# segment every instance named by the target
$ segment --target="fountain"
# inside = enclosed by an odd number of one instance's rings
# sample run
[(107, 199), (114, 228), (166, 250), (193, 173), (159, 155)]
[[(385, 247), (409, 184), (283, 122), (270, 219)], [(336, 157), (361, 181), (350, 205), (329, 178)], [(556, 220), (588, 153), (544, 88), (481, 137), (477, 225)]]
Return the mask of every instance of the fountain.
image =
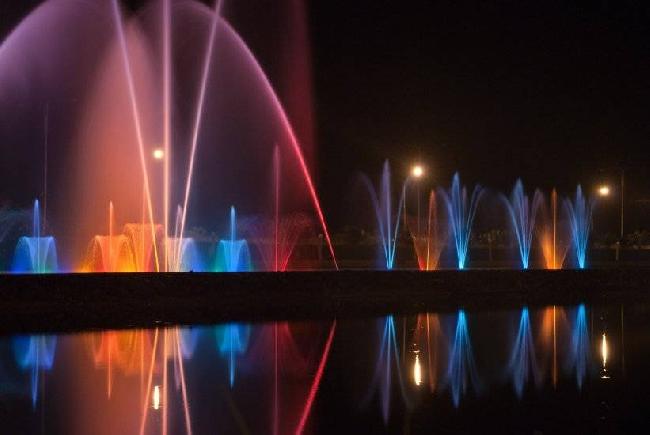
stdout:
[(447, 192), (441, 189), (440, 193), (446, 205), (451, 233), (454, 240), (454, 246), (457, 259), (458, 269), (462, 270), (466, 267), (472, 228), (478, 205), (481, 199), (483, 191), (479, 185), (476, 185), (469, 200), (465, 186), (461, 187), (459, 174), (457, 172), (453, 177), (451, 189)]
[(569, 248), (569, 244), (564, 237), (565, 233), (565, 228), (558, 220), (558, 198), (556, 190), (553, 189), (550, 196), (550, 205), (542, 204), (541, 211), (542, 223), (538, 232), (538, 237), (541, 247), (545, 268), (553, 270), (562, 268), (565, 259)]
[(522, 181), (518, 179), (515, 184), (513, 190), (509, 199), (502, 195), (500, 196), (507, 209), (510, 220), (511, 226), (514, 232), (517, 244), (522, 268), (529, 269), (529, 260), (535, 226), (535, 221), (537, 213), (542, 203), (542, 196), (540, 191), (536, 190), (531, 201), (525, 193)]
[(404, 203), (406, 186), (408, 178), (404, 182), (396, 211), (394, 212), (392, 208), (391, 176), (389, 162), (386, 160), (383, 165), (382, 176), (379, 185), (379, 189), (375, 190), (370, 180), (367, 176), (363, 175), (362, 179), (367, 188), (375, 215), (376, 221), (381, 242), (381, 247), (385, 268), (387, 270), (392, 270), (394, 266), (396, 250), (400, 226), (400, 219)]
[[(448, 234), (440, 228), (437, 209), (438, 205), (435, 192), (433, 190), (429, 193), (427, 219), (425, 227), (421, 228), (418, 222), (413, 222), (412, 218), (408, 220), (408, 225), (413, 241), (419, 269), (427, 271), (437, 269), (439, 264), (440, 257), (445, 245)], [(415, 219), (419, 222), (419, 216)]]
[(593, 202), (589, 199), (584, 197), (581, 186), (578, 184), (574, 200), (565, 199), (564, 204), (570, 226), (572, 238), (572, 242), (577, 262), (580, 269), (586, 268), (586, 260), (588, 244), (592, 223)]
[(524, 388), (531, 377), (537, 386), (541, 380), (535, 355), (535, 351), (530, 324), (528, 308), (526, 307), (522, 309), (519, 321), (519, 327), (512, 350), (508, 365), (508, 370), (510, 374), (516, 395), (521, 398)]
[[(215, 1), (212, 9), (198, 1), (151, 0), (132, 16), (115, 0), (77, 5), (61, 0), (46, 0), (20, 23), (0, 44), (0, 136), (11, 157), (2, 163), (3, 168), (13, 165), (29, 167), (29, 190), (45, 192), (43, 202), (48, 201), (48, 224), (67, 245), (60, 258), (67, 264), (81, 264), (89, 242), (105, 224), (104, 205), (113, 199), (126, 222), (137, 223), (141, 239), (150, 238), (151, 259), (138, 258), (135, 265), (120, 266), (104, 252), (93, 262), (94, 270), (133, 269), (147, 271), (197, 270), (194, 264), (179, 265), (182, 250), (191, 249), (185, 240), (187, 228), (206, 229), (229, 204), (236, 203), (252, 214), (277, 223), (277, 217), (303, 215), (318, 224), (335, 266), (336, 259), (310, 171), (312, 151), (306, 111), (296, 111), (294, 94), (309, 86), (308, 75), (278, 95), (249, 47), (222, 11), (222, 1)], [(277, 167), (283, 179), (281, 209), (274, 206), (260, 189), (259, 177), (272, 176)], [(271, 58), (301, 63), (273, 69), (299, 75), (307, 63), (302, 53), (278, 53)], [(97, 239), (91, 251), (112, 251), (117, 242)], [(179, 225), (174, 229), (172, 205), (181, 203)], [(276, 240), (272, 225), (265, 228), (264, 239)], [(11, 201), (21, 202), (24, 192), (10, 192)], [(33, 165), (34, 157), (43, 155), (43, 170)], [(290, 27), (297, 41), (305, 29)], [(293, 42), (282, 50), (306, 50)], [(32, 126), (41, 124), (45, 113), (45, 134)], [(268, 165), (270, 155), (276, 155), (277, 165)], [(300, 15), (290, 15), (286, 21), (301, 20)], [(280, 102), (289, 100), (289, 113)], [(239, 177), (243, 173), (255, 173), (256, 177)], [(277, 269), (283, 269), (280, 253)], [(52, 30), (66, 28), (64, 33)], [(282, 83), (284, 78), (272, 78)]]
[(450, 386), (454, 406), (459, 407), (461, 396), (466, 394), (469, 386), (472, 385), (475, 391), (479, 388), (479, 381), (470, 339), (465, 312), (461, 309), (458, 313), (455, 332), (450, 352), (446, 377), (446, 384)]
[(220, 240), (217, 246), (216, 257), (215, 271), (222, 272), (239, 272), (250, 271), (252, 268), (250, 254), (247, 241), (244, 239), (236, 239), (236, 232), (237, 228), (236, 219), (236, 214), (234, 206), (230, 208), (230, 238), (225, 240)]
[(41, 227), (39, 201), (35, 199), (33, 209), (33, 232), (31, 237), (21, 237), (18, 241), (15, 251), (12, 271), (22, 273), (49, 273), (58, 271), (58, 264), (56, 246), (54, 236), (41, 236)]

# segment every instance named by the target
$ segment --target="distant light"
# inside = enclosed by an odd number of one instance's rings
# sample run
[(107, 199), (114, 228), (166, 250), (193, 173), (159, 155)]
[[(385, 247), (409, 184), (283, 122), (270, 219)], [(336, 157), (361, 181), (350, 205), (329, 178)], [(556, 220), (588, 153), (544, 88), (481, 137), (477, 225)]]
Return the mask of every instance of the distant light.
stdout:
[(610, 192), (610, 190), (609, 186), (605, 185), (603, 185), (598, 188), (598, 192), (599, 196), (604, 197), (609, 196)]
[(164, 157), (164, 150), (160, 148), (157, 148), (153, 150), (153, 155), (154, 159), (158, 160), (162, 160)]
[(414, 165), (411, 170), (411, 175), (416, 178), (421, 178), (424, 174), (424, 169), (421, 164), (420, 166), (418, 163), (418, 165)]
[(413, 371), (413, 380), (416, 386), (420, 386), (422, 383), (422, 378), (421, 365), (419, 360), (419, 356), (416, 352), (415, 357), (415, 359)]
[(157, 385), (154, 387), (152, 399), (152, 406), (154, 410), (159, 410), (160, 406), (160, 387)]

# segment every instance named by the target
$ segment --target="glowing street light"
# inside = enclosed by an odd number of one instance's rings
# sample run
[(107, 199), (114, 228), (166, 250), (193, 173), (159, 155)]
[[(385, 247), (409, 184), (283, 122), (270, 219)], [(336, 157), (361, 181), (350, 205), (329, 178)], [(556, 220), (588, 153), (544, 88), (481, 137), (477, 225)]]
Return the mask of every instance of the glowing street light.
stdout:
[(154, 149), (152, 154), (154, 159), (158, 160), (162, 160), (164, 157), (164, 150), (161, 148), (157, 148), (155, 149)]
[(422, 165), (418, 164), (415, 165), (411, 167), (411, 175), (415, 178), (421, 178), (424, 174), (424, 169)]
[(607, 185), (601, 185), (600, 187), (599, 185), (598, 192), (599, 196), (604, 197), (606, 197), (610, 195), (610, 187)]

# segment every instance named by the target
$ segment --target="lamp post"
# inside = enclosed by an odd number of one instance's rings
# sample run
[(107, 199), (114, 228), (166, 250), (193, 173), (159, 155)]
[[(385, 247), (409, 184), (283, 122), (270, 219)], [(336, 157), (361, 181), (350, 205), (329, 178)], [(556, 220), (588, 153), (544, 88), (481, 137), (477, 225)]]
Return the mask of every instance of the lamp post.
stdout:
[[(620, 260), (620, 253), (622, 241), (624, 237), (624, 223), (625, 209), (624, 205), (625, 195), (625, 173), (623, 167), (620, 170), (620, 190), (619, 194), (620, 200), (620, 228), (619, 237), (616, 243), (615, 258), (616, 262)], [(610, 185), (603, 184), (598, 187), (598, 195), (601, 197), (609, 197), (611, 193)]]

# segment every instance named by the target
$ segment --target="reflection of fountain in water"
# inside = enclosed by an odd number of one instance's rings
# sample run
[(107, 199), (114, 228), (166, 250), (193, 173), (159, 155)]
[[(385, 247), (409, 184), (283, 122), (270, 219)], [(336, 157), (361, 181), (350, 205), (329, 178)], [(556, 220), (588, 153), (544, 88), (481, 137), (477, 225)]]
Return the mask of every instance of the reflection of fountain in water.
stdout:
[(587, 328), (586, 315), (586, 309), (584, 304), (580, 304), (577, 309), (575, 320), (572, 326), (571, 335), (570, 347), (568, 355), (567, 368), (570, 371), (575, 371), (576, 380), (578, 388), (581, 389), (587, 374), (589, 367), (589, 336)]
[(380, 348), (376, 363), (373, 380), (365, 402), (369, 401), (376, 390), (378, 390), (383, 420), (386, 424), (389, 418), (393, 380), (393, 369), (397, 376), (398, 384), (402, 399), (408, 404), (408, 398), (402, 372), (402, 367), (396, 340), (395, 325), (393, 316), (388, 316), (382, 321), (383, 325)]
[(15, 359), (19, 366), (24, 370), (29, 370), (30, 374), (30, 391), (32, 406), (35, 406), (38, 398), (39, 386), (42, 381), (41, 376), (41, 372), (48, 371), (52, 368), (57, 344), (57, 336), (52, 336), (35, 335), (18, 337), (13, 339), (13, 348)]
[(218, 350), (221, 356), (227, 358), (229, 386), (233, 387), (235, 382), (237, 358), (245, 353), (248, 348), (250, 333), (250, 326), (243, 324), (232, 324), (217, 326), (215, 329)]
[[(434, 392), (438, 385), (439, 369), (439, 362), (442, 357), (440, 348), (442, 343), (443, 335), (438, 314), (427, 313), (418, 315), (417, 320), (416, 327), (413, 338), (414, 343), (417, 347), (420, 367), (419, 371), (422, 382), (426, 382), (429, 388), (430, 392)], [(414, 365), (414, 379), (416, 369)]]
[(522, 396), (524, 388), (531, 377), (536, 385), (539, 385), (540, 380), (540, 376), (536, 358), (533, 339), (530, 324), (528, 308), (524, 308), (521, 313), (518, 330), (512, 350), (508, 365), (508, 370), (510, 374), (515, 391), (518, 397)]
[(455, 333), (449, 356), (446, 378), (446, 382), (450, 387), (454, 406), (458, 407), (462, 395), (465, 395), (469, 386), (472, 385), (475, 391), (479, 388), (479, 380), (473, 353), (468, 329), (466, 316), (464, 310), (459, 310), (458, 313)]

